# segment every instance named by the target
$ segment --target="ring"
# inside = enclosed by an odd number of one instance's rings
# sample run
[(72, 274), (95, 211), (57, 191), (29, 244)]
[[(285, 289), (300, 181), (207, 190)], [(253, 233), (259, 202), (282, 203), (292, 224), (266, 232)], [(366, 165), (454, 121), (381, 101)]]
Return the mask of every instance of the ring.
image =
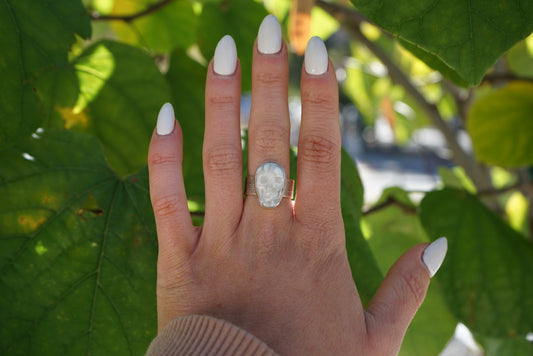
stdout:
[(278, 206), (283, 197), (287, 197), (292, 199), (294, 187), (294, 180), (288, 179), (287, 178), (284, 168), (276, 162), (269, 161), (262, 164), (257, 168), (254, 176), (251, 175), (247, 177), (245, 193), (247, 195), (257, 195), (261, 206), (267, 208), (274, 208)]

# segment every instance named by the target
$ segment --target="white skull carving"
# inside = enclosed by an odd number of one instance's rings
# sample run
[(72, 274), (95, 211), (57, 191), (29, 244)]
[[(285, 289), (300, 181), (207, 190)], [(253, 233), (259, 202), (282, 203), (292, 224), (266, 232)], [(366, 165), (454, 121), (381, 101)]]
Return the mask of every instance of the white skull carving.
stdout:
[(256, 170), (255, 179), (255, 189), (261, 206), (271, 208), (278, 206), (282, 198), (285, 188), (286, 181), (287, 181), (284, 169), (278, 164), (274, 162), (265, 162)]

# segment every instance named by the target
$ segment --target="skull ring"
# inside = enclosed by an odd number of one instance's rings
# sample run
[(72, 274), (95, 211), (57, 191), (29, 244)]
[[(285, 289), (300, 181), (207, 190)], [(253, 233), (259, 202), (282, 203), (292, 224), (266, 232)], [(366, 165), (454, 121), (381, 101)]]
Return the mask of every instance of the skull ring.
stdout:
[(294, 181), (287, 178), (285, 171), (282, 166), (275, 162), (270, 161), (262, 164), (257, 168), (254, 176), (247, 176), (245, 195), (257, 195), (260, 205), (266, 208), (274, 208), (278, 206), (283, 197), (293, 198)]

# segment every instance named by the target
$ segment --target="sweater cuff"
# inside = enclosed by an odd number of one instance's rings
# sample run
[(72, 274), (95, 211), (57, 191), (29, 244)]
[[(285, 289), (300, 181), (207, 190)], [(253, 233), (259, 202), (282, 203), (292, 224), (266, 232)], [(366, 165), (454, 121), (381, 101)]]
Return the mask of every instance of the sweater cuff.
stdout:
[(152, 342), (147, 352), (146, 356), (173, 355), (218, 355), (249, 356), (273, 356), (278, 355), (263, 342), (251, 334), (226, 321), (207, 316), (194, 315), (173, 319), (159, 334)]

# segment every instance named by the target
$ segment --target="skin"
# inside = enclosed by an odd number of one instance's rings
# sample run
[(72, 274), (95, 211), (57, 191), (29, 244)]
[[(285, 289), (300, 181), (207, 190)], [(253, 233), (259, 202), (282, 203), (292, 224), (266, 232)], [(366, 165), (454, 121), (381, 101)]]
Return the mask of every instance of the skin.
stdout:
[[(150, 190), (156, 219), (159, 244), (157, 287), (158, 327), (160, 332), (172, 319), (191, 314), (209, 315), (226, 320), (257, 336), (281, 355), (397, 355), (407, 327), (424, 299), (431, 278), (420, 257), (428, 244), (417, 245), (405, 253), (390, 270), (370, 304), (364, 310), (350, 271), (345, 246), (345, 236), (340, 204), (340, 181), (341, 143), (338, 108), (338, 88), (332, 63), (323, 75), (314, 76), (302, 71), (301, 87), (302, 119), (298, 151), (298, 185), (295, 201), (283, 198), (278, 208), (262, 209), (254, 195), (243, 198), (241, 141), (239, 120), (241, 71), (239, 63), (233, 75), (224, 76), (214, 73), (212, 61), (208, 69), (205, 101), (206, 109), (203, 166), (205, 178), (206, 208), (203, 227), (193, 227), (188, 209), (182, 174), (182, 136), (178, 121), (171, 135), (160, 136), (154, 131), (149, 152)], [(280, 53), (262, 54), (254, 46), (252, 103), (249, 130), (249, 174), (253, 174), (260, 163), (276, 160), (289, 173), (288, 61), (286, 44), (282, 44)]]

